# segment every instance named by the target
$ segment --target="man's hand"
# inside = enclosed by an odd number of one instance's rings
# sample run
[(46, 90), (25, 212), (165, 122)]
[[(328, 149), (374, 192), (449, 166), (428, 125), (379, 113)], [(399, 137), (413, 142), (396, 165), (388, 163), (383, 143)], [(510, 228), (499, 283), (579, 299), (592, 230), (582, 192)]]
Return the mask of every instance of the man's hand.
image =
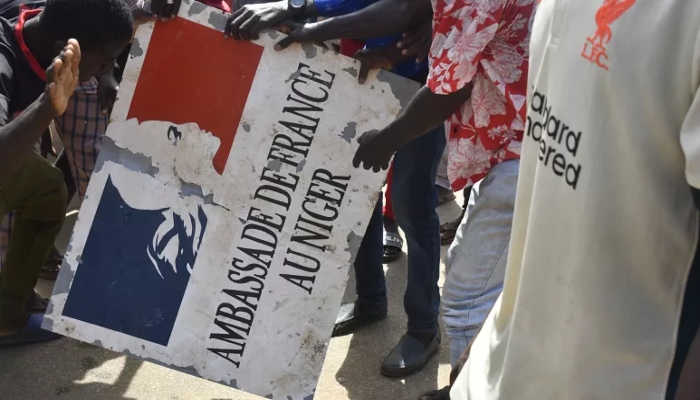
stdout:
[(418, 63), (422, 62), (427, 56), (429, 54), (432, 43), (432, 18), (425, 18), (422, 23), (403, 34), (402, 40), (396, 45), (401, 49), (404, 56), (415, 56)]
[(259, 38), (259, 34), (262, 30), (271, 28), (293, 17), (293, 12), (289, 10), (286, 1), (277, 1), (279, 2), (246, 5), (233, 12), (228, 18), (224, 32), (225, 37), (231, 37), (237, 40), (255, 40)]
[(359, 50), (355, 55), (354, 58), (360, 61), (361, 65), (358, 77), (358, 83), (363, 84), (366, 80), (369, 72), (374, 69), (380, 69), (389, 70), (392, 68), (402, 60), (401, 50), (393, 46), (387, 46), (385, 47)]
[[(471, 348), (473, 344), (475, 339), (473, 338), (466, 348), (453, 367), (450, 374), (450, 386), (452, 386), (461, 372), (463, 368), (468, 360), (470, 354)], [(481, 327), (480, 329), (479, 333), (481, 331)], [(478, 337), (478, 332), (477, 335)]]
[(151, 13), (158, 19), (162, 21), (166, 21), (176, 17), (179, 11), (182, 0), (152, 0), (151, 5)]
[(438, 390), (425, 393), (419, 396), (418, 400), (450, 400), (449, 394), (450, 390), (450, 386), (448, 386), (438, 391)]
[(386, 129), (382, 131), (373, 130), (363, 134), (357, 139), (360, 145), (353, 159), (353, 167), (358, 168), (362, 165), (365, 170), (371, 169), (375, 172), (388, 169), (392, 157), (400, 146), (395, 143), (393, 139), (393, 135)]
[(281, 40), (274, 46), (275, 50), (280, 51), (285, 49), (294, 43), (311, 43), (320, 47), (328, 48), (324, 42), (320, 39), (316, 28), (319, 24), (315, 23), (300, 23), (288, 21), (283, 24), (276, 27), (276, 29), (283, 33), (287, 34), (287, 36)]
[(56, 117), (61, 115), (65, 112), (69, 98), (72, 96), (79, 81), (79, 66), (81, 58), (81, 51), (78, 41), (74, 39), (70, 39), (59, 56), (54, 59), (49, 67), (46, 71), (47, 81), (46, 92), (50, 100), (50, 104), (52, 115)]
[(110, 114), (116, 100), (119, 88), (119, 84), (112, 70), (108, 73), (98, 78), (98, 83), (97, 92), (101, 115), (105, 115)]

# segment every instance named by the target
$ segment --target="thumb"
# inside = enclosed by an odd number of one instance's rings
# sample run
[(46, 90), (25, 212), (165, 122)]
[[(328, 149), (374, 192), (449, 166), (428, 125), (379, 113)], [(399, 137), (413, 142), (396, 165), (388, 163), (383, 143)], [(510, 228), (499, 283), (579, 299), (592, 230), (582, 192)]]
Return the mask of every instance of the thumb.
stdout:
[(355, 53), (354, 58), (360, 62), (360, 68), (358, 76), (358, 82), (361, 84), (365, 83), (369, 72), (372, 68), (372, 64), (368, 55), (367, 50), (362, 49)]
[(370, 135), (373, 131), (368, 131), (370, 132), (365, 132), (360, 135), (356, 140), (359, 145), (361, 146), (365, 145)]
[(291, 45), (292, 44), (296, 42), (296, 38), (290, 33), (291, 34), (281, 40), (274, 46), (275, 50), (280, 51), (285, 49)]
[(365, 58), (364, 57), (360, 57), (359, 62), (360, 60), (360, 70), (358, 76), (358, 82), (361, 84), (365, 83), (367, 79), (369, 72), (372, 68), (372, 66), (370, 62)]
[(301, 24), (291, 21), (287, 21), (279, 26), (280, 30), (285, 30), (287, 32), (287, 36), (278, 42), (275, 46), (275, 50), (280, 51), (285, 49), (290, 46), (290, 45), (299, 41), (297, 35), (294, 33), (301, 28)]

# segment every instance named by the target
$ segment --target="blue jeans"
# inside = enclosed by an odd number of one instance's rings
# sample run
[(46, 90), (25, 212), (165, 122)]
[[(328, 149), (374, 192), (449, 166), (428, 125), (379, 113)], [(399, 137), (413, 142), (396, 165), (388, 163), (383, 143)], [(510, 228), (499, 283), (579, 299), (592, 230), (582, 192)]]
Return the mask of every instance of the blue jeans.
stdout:
[[(440, 304), (440, 295), (438, 285), (441, 247), (439, 229), (440, 224), (436, 208), (438, 204), (438, 194), (435, 183), (438, 168), (446, 143), (444, 128), (440, 127), (412, 141), (399, 150), (394, 159), (392, 198), (396, 220), (406, 236), (408, 248), (408, 268), (407, 287), (404, 298), (404, 305), (408, 318), (408, 331), (419, 333), (432, 333), (437, 329)], [(383, 242), (382, 199), (380, 197), (355, 260), (356, 288), (359, 302), (369, 305), (375, 304), (385, 308), (386, 298), (386, 284), (382, 262)]]
[(464, 351), (477, 334), (503, 289), (514, 210), (519, 167), (519, 160), (508, 160), (492, 167), (487, 176), (473, 186), (466, 211), (446, 258), (447, 277), (443, 289), (443, 319), (446, 334), (450, 341), (451, 364), (454, 365)]

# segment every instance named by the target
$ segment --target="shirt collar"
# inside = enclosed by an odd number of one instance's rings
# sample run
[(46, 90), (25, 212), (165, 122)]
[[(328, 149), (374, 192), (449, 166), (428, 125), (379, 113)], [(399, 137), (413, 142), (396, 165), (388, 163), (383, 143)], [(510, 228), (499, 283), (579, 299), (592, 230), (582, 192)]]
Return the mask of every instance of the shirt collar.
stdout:
[(47, 80), (45, 70), (28, 48), (24, 39), (23, 32), (25, 22), (41, 13), (42, 9), (35, 9), (31, 10), (22, 5), (20, 8), (20, 12), (18, 20), (15, 26), (15, 36), (23, 54), (33, 71), (38, 77), (45, 81)]

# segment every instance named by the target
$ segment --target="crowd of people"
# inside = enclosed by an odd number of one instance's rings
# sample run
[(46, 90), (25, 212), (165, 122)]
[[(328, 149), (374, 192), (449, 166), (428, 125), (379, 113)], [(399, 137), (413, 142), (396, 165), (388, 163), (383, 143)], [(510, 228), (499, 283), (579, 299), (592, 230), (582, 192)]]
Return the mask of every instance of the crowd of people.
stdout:
[[(700, 269), (697, 256), (700, 228), (700, 2), (673, 0), (288, 0), (255, 4), (231, 4), (223, 0), (204, 1), (230, 13), (223, 35), (236, 40), (255, 40), (263, 30), (274, 28), (288, 33), (274, 48), (281, 52), (294, 43), (340, 40), (340, 52), (361, 61), (360, 85), (372, 69), (387, 69), (423, 85), (397, 119), (382, 130), (361, 135), (353, 166), (373, 170), (390, 169), (386, 197), (377, 203), (354, 264), (357, 300), (340, 308), (333, 335), (346, 335), (387, 316), (387, 289), (382, 264), (401, 255), (400, 227), (407, 241), (406, 332), (382, 362), (380, 373), (398, 379), (421, 370), (441, 346), (440, 308), (453, 368), (448, 387), (421, 395), (421, 400), (530, 400), (551, 399), (688, 400), (700, 398)], [(6, 254), (0, 275), (0, 346), (53, 340), (57, 335), (40, 329), (46, 302), (33, 292), (39, 276), (55, 276), (61, 258), (54, 246), (72, 192), (83, 196), (96, 159), (135, 24), (153, 18), (165, 21), (175, 16), (181, 0), (154, 0), (149, 13), (138, 0), (6, 0), (0, 8), (0, 207), (0, 215), (11, 214), (5, 225)], [(441, 226), (435, 209), (445, 197), (445, 174), (453, 191), (464, 190), (466, 201), (460, 221)], [(64, 144), (67, 168), (57, 169), (35, 150), (52, 121)], [(449, 242), (446, 282), (440, 293), (440, 246)], [(68, 192), (66, 180), (77, 188)]]

